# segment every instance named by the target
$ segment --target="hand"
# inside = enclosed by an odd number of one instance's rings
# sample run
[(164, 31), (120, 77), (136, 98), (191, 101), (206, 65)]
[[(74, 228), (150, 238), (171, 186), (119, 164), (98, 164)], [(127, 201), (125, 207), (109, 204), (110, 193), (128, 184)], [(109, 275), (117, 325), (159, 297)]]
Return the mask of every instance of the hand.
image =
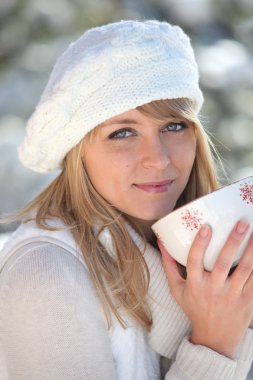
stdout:
[(164, 269), (167, 275), (172, 294), (178, 303), (191, 321), (192, 325), (191, 343), (198, 344), (206, 346), (220, 353), (229, 357), (234, 358), (237, 350), (251, 321), (253, 313), (253, 233), (250, 238), (248, 244), (238, 265), (232, 274), (228, 276), (230, 269), (239, 247), (245, 236), (248, 230), (249, 226), (245, 221), (239, 221), (230, 234), (216, 261), (215, 265), (212, 272), (206, 272), (203, 267), (203, 257), (211, 238), (211, 228), (206, 225), (202, 226), (193, 243), (188, 256), (187, 267), (187, 278), (183, 279), (178, 268), (176, 261), (170, 257), (168, 253), (159, 240), (158, 243), (162, 254)]

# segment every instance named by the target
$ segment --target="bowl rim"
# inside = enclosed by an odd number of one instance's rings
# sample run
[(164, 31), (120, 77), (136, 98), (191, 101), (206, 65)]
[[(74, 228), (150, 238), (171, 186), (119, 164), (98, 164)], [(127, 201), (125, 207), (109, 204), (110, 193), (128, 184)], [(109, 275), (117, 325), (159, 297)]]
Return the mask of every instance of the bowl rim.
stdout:
[(151, 227), (155, 226), (158, 223), (169, 216), (170, 216), (175, 213), (178, 212), (186, 207), (188, 207), (195, 202), (203, 199), (206, 198), (212, 194), (213, 194), (220, 191), (221, 190), (231, 187), (241, 182), (245, 181), (249, 179), (252, 180), (252, 185), (253, 183), (253, 175), (251, 175), (237, 180), (230, 183), (222, 186), (214, 190), (191, 201), (173, 210), (172, 211), (156, 221), (157, 222), (153, 223)]

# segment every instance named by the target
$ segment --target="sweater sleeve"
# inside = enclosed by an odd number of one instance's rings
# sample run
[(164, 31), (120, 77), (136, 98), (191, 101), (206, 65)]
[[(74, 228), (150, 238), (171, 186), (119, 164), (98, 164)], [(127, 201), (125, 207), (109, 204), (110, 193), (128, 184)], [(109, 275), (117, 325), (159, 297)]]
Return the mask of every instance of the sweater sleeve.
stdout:
[(36, 248), (31, 245), (29, 249), (24, 252), (18, 252), (6, 265), (0, 276), (0, 350), (2, 371), (5, 375), (5, 379), (18, 380), (52, 380), (82, 379), (111, 380), (116, 379), (115, 371), (108, 333), (99, 302), (86, 270), (80, 261), (68, 252), (63, 249), (48, 243), (37, 244)]
[(206, 347), (198, 345), (194, 345), (190, 343), (188, 337), (184, 338), (177, 352), (176, 358), (165, 378), (165, 380), (203, 380), (201, 379), (210, 380), (242, 380), (251, 379), (250, 375), (247, 377), (252, 362), (253, 342), (253, 330), (248, 330), (248, 331), (242, 344), (237, 360), (233, 360), (222, 355)]
[(190, 343), (188, 338), (185, 336), (177, 352), (175, 361), (166, 375), (165, 380), (214, 380), (229, 380), (233, 379), (236, 368), (236, 361), (230, 359), (206, 347)]
[[(244, 339), (240, 348), (239, 353), (237, 360), (237, 365), (235, 375), (233, 379), (234, 380), (241, 380), (247, 378), (247, 380), (252, 380), (253, 378), (253, 365), (251, 371), (250, 370), (253, 360), (253, 329), (248, 329)], [(248, 378), (247, 376), (248, 373)]]

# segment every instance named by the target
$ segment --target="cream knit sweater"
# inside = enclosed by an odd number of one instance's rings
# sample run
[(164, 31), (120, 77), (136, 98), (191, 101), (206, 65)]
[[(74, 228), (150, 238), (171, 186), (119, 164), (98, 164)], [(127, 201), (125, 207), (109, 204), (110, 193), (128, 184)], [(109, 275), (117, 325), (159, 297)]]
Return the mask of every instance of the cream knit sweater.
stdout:
[[(39, 229), (32, 223), (19, 227), (0, 253), (0, 380), (79, 380), (83, 379), (98, 380), (156, 380), (165, 378), (167, 380), (245, 380), (253, 358), (253, 330), (248, 330), (236, 361), (229, 359), (205, 347), (192, 345), (187, 338), (190, 331), (190, 323), (170, 294), (166, 277), (163, 271), (159, 252), (149, 245), (144, 253), (151, 275), (151, 280), (149, 292), (149, 300), (154, 322), (151, 332), (147, 333), (128, 318), (128, 326), (125, 330), (114, 318), (111, 329), (107, 330), (101, 306), (85, 265), (73, 239), (68, 230), (50, 232)], [(110, 235), (105, 231), (100, 240), (108, 249), (112, 250)], [(143, 243), (140, 237), (129, 227), (133, 239), (139, 248), (143, 250)], [(160, 367), (160, 361), (167, 363), (167, 373), (163, 374)], [(164, 358), (172, 358), (172, 364), (169, 369), (169, 360)]]

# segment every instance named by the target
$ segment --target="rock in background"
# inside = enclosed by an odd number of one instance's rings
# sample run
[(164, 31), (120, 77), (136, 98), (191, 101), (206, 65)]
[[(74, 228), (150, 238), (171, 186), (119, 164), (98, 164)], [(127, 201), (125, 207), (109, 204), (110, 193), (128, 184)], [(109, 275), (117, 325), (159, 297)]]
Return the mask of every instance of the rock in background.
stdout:
[(21, 207), (55, 176), (54, 174), (44, 176), (29, 171), (20, 164), (17, 157), (17, 147), (22, 139), (26, 122), (34, 108), (46, 83), (49, 74), (56, 59), (69, 43), (90, 27), (121, 19), (143, 19), (154, 18), (180, 24), (191, 37), (195, 50), (201, 73), (201, 84), (206, 100), (201, 115), (201, 119), (213, 137), (214, 142), (224, 161), (224, 165), (227, 171), (227, 177), (223, 183), (253, 174), (253, 4), (252, 0), (114, 0), (1, 0), (0, 5), (0, 169), (0, 214), (13, 211)]

